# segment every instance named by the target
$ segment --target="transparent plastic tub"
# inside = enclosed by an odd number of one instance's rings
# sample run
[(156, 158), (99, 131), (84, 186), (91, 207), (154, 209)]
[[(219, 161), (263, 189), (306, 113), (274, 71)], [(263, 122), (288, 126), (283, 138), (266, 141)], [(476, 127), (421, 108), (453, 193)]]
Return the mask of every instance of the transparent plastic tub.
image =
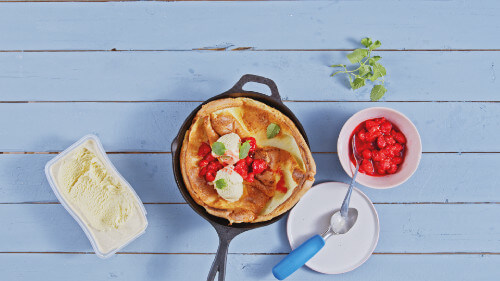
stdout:
[[(56, 196), (62, 205), (78, 223), (83, 230), (90, 241), (97, 256), (104, 259), (108, 258), (137, 238), (144, 233), (148, 224), (146, 216), (146, 211), (142, 202), (132, 187), (122, 176), (117, 170), (107, 156), (97, 136), (93, 135), (86, 135), (47, 163), (45, 167), (45, 173), (49, 183)], [(118, 229), (110, 231), (101, 231), (92, 227), (89, 223), (85, 221), (85, 218), (77, 206), (71, 203), (60, 190), (54, 175), (54, 169), (58, 167), (67, 156), (81, 146), (91, 146), (91, 151), (103, 162), (109, 173), (116, 177), (130, 192), (133, 196), (135, 200), (134, 205), (138, 212), (131, 217), (138, 216), (133, 220), (141, 222), (136, 226), (126, 226), (131, 219), (129, 219), (123, 224), (126, 225), (123, 230)], [(132, 232), (127, 234), (119, 233), (126, 231)], [(111, 246), (105, 246), (106, 243), (111, 244)]]

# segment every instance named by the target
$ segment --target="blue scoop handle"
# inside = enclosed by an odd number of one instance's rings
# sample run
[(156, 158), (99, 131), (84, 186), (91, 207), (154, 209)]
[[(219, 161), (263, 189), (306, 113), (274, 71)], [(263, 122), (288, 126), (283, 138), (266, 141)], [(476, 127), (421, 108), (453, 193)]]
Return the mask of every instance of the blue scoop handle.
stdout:
[(319, 235), (315, 235), (302, 244), (290, 253), (274, 267), (272, 271), (274, 276), (279, 280), (283, 280), (293, 273), (301, 267), (322, 249), (325, 244), (325, 240)]

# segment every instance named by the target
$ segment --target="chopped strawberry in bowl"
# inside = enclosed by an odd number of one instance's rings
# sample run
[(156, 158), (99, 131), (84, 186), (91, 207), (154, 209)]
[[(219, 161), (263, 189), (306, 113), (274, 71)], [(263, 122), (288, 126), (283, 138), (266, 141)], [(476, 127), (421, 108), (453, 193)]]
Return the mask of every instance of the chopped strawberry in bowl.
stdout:
[(349, 157), (354, 166), (356, 162), (353, 152), (352, 145), (352, 139), (356, 136), (356, 151), (364, 158), (360, 164), (359, 172), (372, 176), (383, 176), (396, 173), (404, 160), (406, 143), (406, 137), (397, 127), (384, 117), (380, 117), (364, 121), (357, 126), (352, 133), (349, 142)]
[(344, 125), (339, 135), (337, 147), (340, 162), (348, 175), (352, 176), (356, 166), (356, 161), (353, 154), (352, 139), (356, 136), (356, 150), (363, 159), (360, 164), (359, 173), (356, 181), (368, 187), (383, 189), (397, 186), (407, 181), (417, 169), (421, 156), (422, 150), (420, 136), (414, 124), (403, 114), (393, 109), (380, 107), (375, 107), (362, 110), (352, 116)]

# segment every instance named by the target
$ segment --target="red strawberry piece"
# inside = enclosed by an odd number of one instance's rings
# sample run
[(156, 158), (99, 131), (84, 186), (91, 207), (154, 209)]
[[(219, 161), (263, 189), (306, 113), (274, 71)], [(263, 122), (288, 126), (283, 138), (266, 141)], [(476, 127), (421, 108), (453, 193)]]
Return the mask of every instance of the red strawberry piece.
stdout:
[(382, 133), (387, 134), (387, 135), (391, 133), (392, 127), (392, 123), (388, 122), (389, 121), (384, 121), (380, 126), (380, 128), (382, 132)]
[(245, 179), (246, 181), (251, 183), (252, 182), (254, 181), (254, 173), (248, 173), (247, 177)]
[(218, 162), (213, 161), (215, 162), (210, 162), (207, 167), (208, 171), (211, 171), (216, 172), (218, 167)]
[(207, 161), (209, 162), (213, 162), (215, 159), (210, 152), (209, 154), (205, 155), (206, 156), (202, 159)]
[(241, 175), (244, 179), (247, 177), (248, 171), (248, 167), (245, 160), (243, 159), (239, 161), (238, 161), (234, 169), (237, 173)]
[(365, 149), (373, 150), (375, 148), (373, 143), (369, 142), (367, 143), (365, 143)]
[(207, 167), (202, 167), (199, 172), (199, 177), (204, 177), (206, 175), (207, 171)]
[(363, 149), (362, 155), (364, 159), (371, 159), (372, 155), (371, 151), (369, 149), (365, 149), (364, 151)]
[(390, 169), (391, 165), (391, 161), (388, 159), (386, 159), (380, 162), (380, 168), (384, 170), (386, 170)]
[(251, 137), (249, 137), (241, 139), (241, 143), (245, 143), (243, 142), (249, 141), (250, 147), (250, 148), (249, 152), (254, 152), (256, 149), (256, 142), (255, 138)]
[(370, 129), (375, 127), (378, 128), (378, 126), (377, 122), (376, 122), (372, 120), (367, 120), (369, 121), (366, 121), (365, 125), (369, 132), (370, 130)]
[(402, 149), (403, 151), (403, 145), (399, 144), (401, 143), (397, 143), (393, 145), (390, 148), (394, 153), (395, 154), (399, 153)]
[(391, 162), (394, 164), (398, 165), (402, 163), (403, 161), (404, 160), (400, 157), (394, 157)]
[(386, 121), (385, 117), (382, 117), (380, 118), (373, 119), (375, 120), (373, 121), (379, 125)]
[(366, 141), (366, 137), (367, 131), (363, 129), (359, 131), (357, 135), (358, 138), (362, 141)]
[(243, 159), (239, 160), (236, 164), (235, 167), (239, 167), (244, 168), (246, 169), (248, 165), (247, 164), (245, 159)]
[(204, 144), (203, 142), (199, 148), (198, 155), (203, 157), (204, 156), (211, 152), (211, 148), (208, 144), (204, 142)]
[(215, 164), (216, 162), (216, 169), (217, 171), (223, 169), (224, 167), (220, 162), (216, 161)]
[(266, 168), (267, 170), (267, 164), (264, 160), (260, 159), (257, 159), (253, 161), (252, 165), (252, 169), (255, 174), (257, 174), (262, 173)]
[(246, 157), (248, 158), (245, 158), (247, 166), (248, 165), (252, 164), (253, 160), (254, 161), (251, 157)]
[(406, 138), (403, 133), (399, 132), (397, 132), (396, 134), (395, 132), (394, 138), (396, 141), (402, 144), (405, 144), (406, 142)]
[(385, 140), (384, 136), (379, 136), (377, 140), (377, 145), (380, 149), (384, 148), (387, 144)]
[(207, 166), (209, 162), (206, 160), (201, 160), (198, 162), (198, 166), (200, 167), (204, 167)]
[(395, 138), (394, 140), (393, 136), (389, 135), (385, 135), (387, 136), (384, 136), (385, 140), (386, 141), (388, 145), (392, 145), (396, 143)]
[(384, 175), (385, 174), (385, 170), (381, 168), (379, 168), (378, 167), (377, 172), (379, 175)]
[(373, 173), (374, 168), (372, 163), (370, 163), (372, 162), (366, 159), (364, 159), (361, 164), (361, 166), (366, 173), (369, 174)]
[(361, 141), (360, 142), (356, 142), (355, 144), (357, 152), (358, 151), (363, 151), (365, 147), (365, 143)]
[(205, 176), (206, 181), (211, 182), (215, 180), (215, 176), (213, 172), (209, 171), (208, 170)]
[(398, 168), (399, 167), (395, 164), (391, 164), (390, 168), (387, 170), (387, 173), (392, 174), (396, 173)]
[(382, 133), (379, 129), (378, 127), (373, 127), (371, 128), (370, 128), (367, 134), (367, 141), (371, 142), (375, 141), (378, 137), (382, 135)]
[(377, 150), (373, 150), (371, 151), (372, 155), (372, 159), (375, 161), (380, 161), (384, 158), (381, 156), (384, 156), (379, 153), (381, 152)]
[(248, 174), (248, 170), (245, 168), (235, 168), (234, 170), (239, 174), (245, 179), (246, 178)]

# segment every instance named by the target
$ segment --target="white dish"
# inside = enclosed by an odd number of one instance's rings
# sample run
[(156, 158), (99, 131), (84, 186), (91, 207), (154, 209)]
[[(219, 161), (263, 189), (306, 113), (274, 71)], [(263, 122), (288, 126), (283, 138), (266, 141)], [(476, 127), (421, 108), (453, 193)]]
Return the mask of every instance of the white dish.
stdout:
[[(376, 247), (379, 236), (379, 222), (377, 213), (369, 198), (357, 188), (353, 188), (349, 207), (358, 209), (358, 219), (350, 231), (342, 235), (334, 235), (327, 239), (324, 247), (310, 260), (306, 264), (310, 269), (327, 274), (338, 274), (350, 271), (360, 266), (371, 256)], [(331, 215), (340, 208), (348, 187), (346, 183), (332, 182), (325, 182), (317, 185), (307, 192), (290, 212), (287, 223), (287, 234), (292, 250), (314, 235), (323, 233), (328, 227)]]
[[(62, 205), (78, 223), (83, 230), (90, 241), (95, 252), (100, 258), (108, 258), (128, 244), (144, 233), (148, 223), (146, 217), (146, 211), (140, 199), (128, 182), (121, 176), (107, 156), (97, 136), (93, 135), (86, 135), (47, 163), (45, 167), (45, 173), (50, 185), (56, 196)], [(134, 206), (136, 210), (126, 222), (117, 229), (105, 231), (100, 231), (92, 227), (86, 220), (83, 214), (76, 205), (72, 204), (59, 189), (56, 177), (59, 167), (65, 158), (81, 145), (93, 152), (97, 157), (105, 166), (108, 171), (114, 176), (130, 191), (134, 198)]]

